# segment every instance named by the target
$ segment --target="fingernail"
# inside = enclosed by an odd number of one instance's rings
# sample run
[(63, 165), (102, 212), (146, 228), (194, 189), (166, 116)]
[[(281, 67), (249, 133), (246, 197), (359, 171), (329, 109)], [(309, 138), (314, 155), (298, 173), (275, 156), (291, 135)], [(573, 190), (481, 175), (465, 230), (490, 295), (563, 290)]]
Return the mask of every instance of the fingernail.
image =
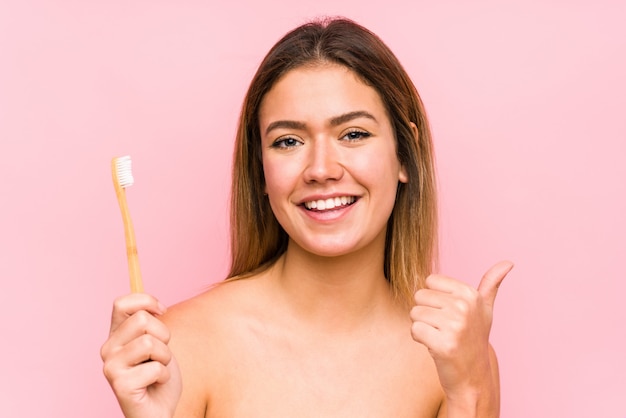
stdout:
[(162, 315), (163, 314), (167, 311), (167, 307), (159, 301), (157, 301), (157, 305), (158, 313)]

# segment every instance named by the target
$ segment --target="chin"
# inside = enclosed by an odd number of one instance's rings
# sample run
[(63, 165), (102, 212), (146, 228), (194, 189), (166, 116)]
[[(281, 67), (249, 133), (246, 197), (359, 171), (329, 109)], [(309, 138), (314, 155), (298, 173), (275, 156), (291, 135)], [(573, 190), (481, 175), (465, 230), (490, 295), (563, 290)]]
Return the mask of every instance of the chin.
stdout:
[[(308, 242), (300, 242), (295, 244), (303, 251), (319, 257), (334, 258), (360, 253), (371, 247), (372, 249), (373, 242), (368, 245), (363, 245), (362, 243), (356, 242), (351, 243), (346, 241), (345, 239), (339, 239), (339, 243), (336, 239), (326, 243), (318, 241), (314, 243)], [(384, 251), (384, 240), (381, 247)]]

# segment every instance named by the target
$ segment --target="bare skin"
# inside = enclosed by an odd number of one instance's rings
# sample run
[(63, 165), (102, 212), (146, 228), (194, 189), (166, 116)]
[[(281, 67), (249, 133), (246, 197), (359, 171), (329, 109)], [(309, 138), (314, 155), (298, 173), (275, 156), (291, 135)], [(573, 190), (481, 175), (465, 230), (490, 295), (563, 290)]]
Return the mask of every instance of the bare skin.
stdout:
[[(396, 156), (392, 127), (378, 93), (342, 66), (331, 65), (290, 70), (265, 96), (259, 114), (267, 198), (276, 217), (290, 237), (287, 250), (271, 268), (253, 277), (225, 283), (167, 310), (147, 294), (132, 294), (115, 301), (110, 334), (101, 351), (106, 375), (127, 418), (216, 417), (370, 417), (489, 418), (499, 416), (499, 389), (497, 361), (488, 341), (497, 289), (513, 264), (504, 261), (489, 269), (476, 290), (458, 280), (439, 275), (427, 277), (425, 288), (416, 292), (414, 308), (394, 299), (383, 273), (386, 224), (393, 207), (397, 183), (411, 181)], [(334, 207), (324, 207), (327, 199), (339, 199)]]
[[(433, 361), (425, 347), (412, 341), (408, 313), (396, 305), (387, 291), (381, 291), (368, 303), (359, 307), (361, 314), (345, 310), (341, 303), (344, 299), (339, 288), (333, 299), (309, 305), (306, 310), (294, 303), (280, 278), (281, 261), (276, 267), (254, 278), (223, 284), (204, 294), (169, 310), (163, 320), (174, 331), (170, 345), (178, 360), (185, 380), (185, 388), (175, 416), (184, 417), (291, 417), (295, 416), (354, 417), (435, 417), (443, 397)], [(383, 278), (379, 288), (387, 288)]]
[[(119, 298), (115, 305), (111, 336), (102, 350), (107, 375), (127, 418), (144, 417), (280, 417), (303, 416), (348, 417), (483, 417), (498, 416), (497, 404), (499, 395), (497, 364), (492, 350), (488, 353), (486, 366), (477, 360), (470, 381), (453, 372), (457, 359), (437, 358), (445, 353), (416, 342), (407, 328), (416, 333), (406, 312), (389, 294), (385, 281), (373, 281), (360, 296), (372, 296), (368, 303), (357, 304), (358, 300), (343, 293), (351, 285), (322, 287), (318, 281), (309, 283), (319, 290), (303, 296), (312, 302), (304, 309), (293, 302), (294, 290), (283, 282), (284, 262), (283, 257), (275, 267), (252, 278), (225, 283), (167, 310), (148, 294), (134, 294)], [(464, 383), (462, 392), (458, 387), (444, 388), (440, 383), (445, 372)], [(441, 278), (433, 275), (430, 281)]]

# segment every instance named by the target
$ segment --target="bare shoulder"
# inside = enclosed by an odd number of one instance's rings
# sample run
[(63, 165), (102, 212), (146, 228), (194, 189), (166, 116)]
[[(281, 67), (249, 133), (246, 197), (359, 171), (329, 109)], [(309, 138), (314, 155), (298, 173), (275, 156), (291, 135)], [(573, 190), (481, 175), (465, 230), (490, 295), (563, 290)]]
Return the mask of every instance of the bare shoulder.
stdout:
[(217, 283), (208, 290), (196, 296), (170, 307), (162, 319), (169, 329), (172, 335), (171, 345), (176, 355), (200, 355), (202, 359), (211, 355), (216, 355), (229, 340), (230, 335), (238, 329), (247, 318), (253, 317), (261, 308), (262, 303), (258, 297), (261, 286), (256, 277), (234, 281), (229, 281)]
[(246, 322), (244, 318), (255, 308), (254, 291), (258, 285), (254, 278), (236, 281), (219, 283), (202, 293), (168, 308), (167, 313), (161, 318), (171, 332), (170, 348), (181, 370), (184, 382), (182, 395), (176, 413), (176, 417), (204, 417), (212, 394), (219, 385), (227, 380), (228, 365), (234, 361), (230, 358), (231, 346), (237, 340), (232, 336)]
[(217, 331), (242, 315), (248, 315), (259, 309), (262, 302), (261, 294), (263, 294), (263, 272), (259, 275), (250, 277), (245, 279), (217, 282), (204, 292), (170, 307), (163, 319), (172, 330), (180, 333), (205, 334), (210, 331)]
[[(231, 315), (236, 313), (239, 309), (248, 305), (252, 300), (250, 292), (257, 284), (254, 278), (232, 281), (218, 282), (206, 291), (191, 298), (178, 303), (168, 308), (168, 312), (162, 317), (168, 325), (182, 331), (195, 331), (211, 324), (217, 324)], [(222, 315), (215, 316), (218, 312)]]
[(336, 333), (326, 336), (296, 321), (281, 308), (280, 298), (262, 274), (246, 279), (220, 283), (204, 293), (171, 307), (163, 319), (172, 333), (170, 347), (180, 366), (184, 382), (183, 394), (176, 417), (254, 416), (256, 411), (265, 410), (268, 416), (307, 416), (303, 411), (322, 411), (322, 406), (328, 408), (323, 416), (362, 416), (435, 417), (443, 398), (433, 361), (425, 347), (413, 341), (410, 335), (410, 318), (403, 310), (384, 316), (357, 334)]

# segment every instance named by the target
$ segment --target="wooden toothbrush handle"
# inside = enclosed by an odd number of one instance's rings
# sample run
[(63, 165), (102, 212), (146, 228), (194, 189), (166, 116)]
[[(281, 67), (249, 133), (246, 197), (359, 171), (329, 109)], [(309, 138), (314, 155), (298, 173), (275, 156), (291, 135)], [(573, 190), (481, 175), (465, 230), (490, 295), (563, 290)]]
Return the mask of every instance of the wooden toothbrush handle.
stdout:
[(127, 254), (131, 292), (136, 293), (140, 293), (144, 291), (143, 289), (142, 278), (139, 264), (137, 247), (135, 237), (134, 230), (126, 199), (125, 191), (123, 188), (119, 188), (118, 193), (118, 199), (122, 215), (124, 226)]

